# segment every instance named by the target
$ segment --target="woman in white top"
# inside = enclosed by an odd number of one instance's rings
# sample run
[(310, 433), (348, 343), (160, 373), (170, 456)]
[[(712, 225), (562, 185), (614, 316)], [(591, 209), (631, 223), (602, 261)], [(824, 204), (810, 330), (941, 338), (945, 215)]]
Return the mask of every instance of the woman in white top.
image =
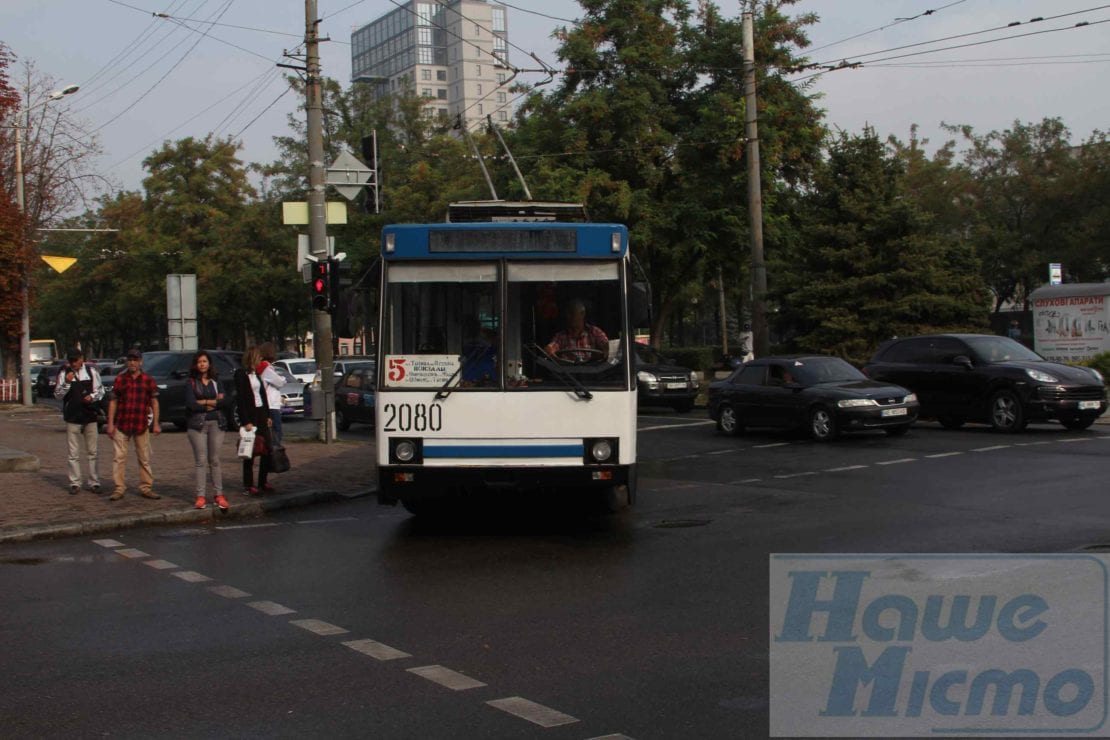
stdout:
[(256, 372), (266, 390), (269, 412), (272, 423), (271, 430), (274, 443), (278, 445), (282, 444), (282, 417), (281, 413), (282, 401), (280, 389), (286, 384), (286, 380), (278, 374), (273, 365), (276, 359), (276, 348), (272, 342), (266, 342), (258, 347), (261, 360), (256, 368)]

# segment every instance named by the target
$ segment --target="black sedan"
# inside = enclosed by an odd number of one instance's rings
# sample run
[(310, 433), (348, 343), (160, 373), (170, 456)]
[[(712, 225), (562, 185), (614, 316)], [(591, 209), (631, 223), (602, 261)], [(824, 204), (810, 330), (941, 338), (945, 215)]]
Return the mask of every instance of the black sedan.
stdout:
[(709, 387), (708, 406), (710, 417), (716, 421), (718, 430), (725, 433), (739, 433), (749, 427), (760, 427), (807, 430), (815, 441), (833, 440), (842, 432), (881, 429), (891, 436), (903, 435), (918, 416), (918, 402), (916, 396), (903, 387), (871, 380), (842, 359), (825, 355), (760, 358), (741, 365), (729, 378), (711, 383)]
[(375, 367), (371, 364), (356, 367), (348, 372), (335, 384), (335, 406), (337, 425), (340, 430), (347, 431), (354, 422), (374, 425), (376, 400), (375, 389)]

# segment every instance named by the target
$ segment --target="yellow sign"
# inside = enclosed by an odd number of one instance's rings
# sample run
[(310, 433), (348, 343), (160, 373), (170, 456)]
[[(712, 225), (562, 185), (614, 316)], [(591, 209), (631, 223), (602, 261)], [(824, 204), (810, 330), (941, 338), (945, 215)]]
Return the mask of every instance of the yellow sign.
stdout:
[(49, 256), (43, 255), (42, 258), (46, 263), (58, 273), (62, 273), (77, 262), (77, 258), (57, 256)]
[[(283, 224), (288, 225), (304, 225), (309, 223), (308, 202), (282, 202)], [(326, 217), (327, 224), (347, 224), (347, 204), (343, 202), (327, 202)]]

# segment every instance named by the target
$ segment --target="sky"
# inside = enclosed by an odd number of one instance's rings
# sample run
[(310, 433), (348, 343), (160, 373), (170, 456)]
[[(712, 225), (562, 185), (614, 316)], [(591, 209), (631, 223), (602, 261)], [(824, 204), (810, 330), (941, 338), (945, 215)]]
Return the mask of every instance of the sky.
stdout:
[[(300, 102), (285, 88), (277, 62), (298, 63), (281, 55), (297, 47), (304, 32), (304, 0), (5, 0), (0, 3), (0, 41), (59, 86), (79, 84), (81, 91), (49, 104), (98, 138), (104, 153), (94, 166), (118, 188), (139, 189), (144, 175), (141, 160), (165, 141), (208, 134), (235, 135), (244, 143), (239, 157), (248, 162), (269, 162), (277, 158), (271, 137), (288, 134), (287, 118)], [(905, 141), (913, 124), (932, 150), (951, 137), (939, 124), (970, 124), (978, 134), (1010, 128), (1014, 122), (1035, 123), (1050, 115), (1064, 120), (1076, 144), (1096, 130), (1110, 130), (1110, 106), (1105, 79), (1110, 66), (1110, 6), (1091, 0), (800, 0), (792, 12), (816, 12), (822, 19), (809, 29), (811, 61), (834, 64), (842, 60), (866, 62), (862, 68), (831, 71), (814, 78), (810, 93), (819, 93), (828, 126), (855, 133), (870, 125), (882, 136), (892, 134)], [(523, 49), (558, 68), (552, 31), (582, 15), (574, 0), (514, 0), (508, 10), (510, 62), (521, 68), (536, 68)], [(349, 85), (351, 31), (396, 7), (390, 0), (318, 0), (321, 34), (334, 40), (321, 45), (323, 73)], [(187, 29), (179, 19), (215, 21), (207, 36)], [(726, 14), (739, 15), (739, 0), (719, 5)], [(521, 80), (537, 83), (543, 76), (526, 72)], [(964, 47), (922, 54), (918, 52), (959, 45)], [(154, 18), (153, 12), (166, 13), (171, 19)], [(18, 63), (11, 76), (19, 83)], [(959, 35), (963, 38), (923, 44)]]

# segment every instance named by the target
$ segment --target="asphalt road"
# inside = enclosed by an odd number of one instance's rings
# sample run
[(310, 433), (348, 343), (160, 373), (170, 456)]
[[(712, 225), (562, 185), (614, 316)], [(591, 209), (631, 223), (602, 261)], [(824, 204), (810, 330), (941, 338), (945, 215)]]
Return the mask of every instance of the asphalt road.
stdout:
[(0, 548), (0, 660), (5, 678), (0, 704), (5, 736), (486, 737), (597, 738), (762, 737), (767, 734), (767, 555), (778, 552), (1064, 552), (1110, 543), (1110, 506), (1106, 501), (1110, 427), (1074, 434), (1054, 425), (1034, 425), (1023, 435), (1001, 436), (975, 426), (954, 432), (923, 423), (901, 438), (864, 434), (823, 445), (780, 434), (717, 435), (701, 415), (661, 412), (640, 416), (641, 497), (633, 511), (607, 519), (549, 501), (491, 505), (446, 522), (426, 524), (364, 498), (281, 514), (247, 525), (128, 531), (116, 535)]

